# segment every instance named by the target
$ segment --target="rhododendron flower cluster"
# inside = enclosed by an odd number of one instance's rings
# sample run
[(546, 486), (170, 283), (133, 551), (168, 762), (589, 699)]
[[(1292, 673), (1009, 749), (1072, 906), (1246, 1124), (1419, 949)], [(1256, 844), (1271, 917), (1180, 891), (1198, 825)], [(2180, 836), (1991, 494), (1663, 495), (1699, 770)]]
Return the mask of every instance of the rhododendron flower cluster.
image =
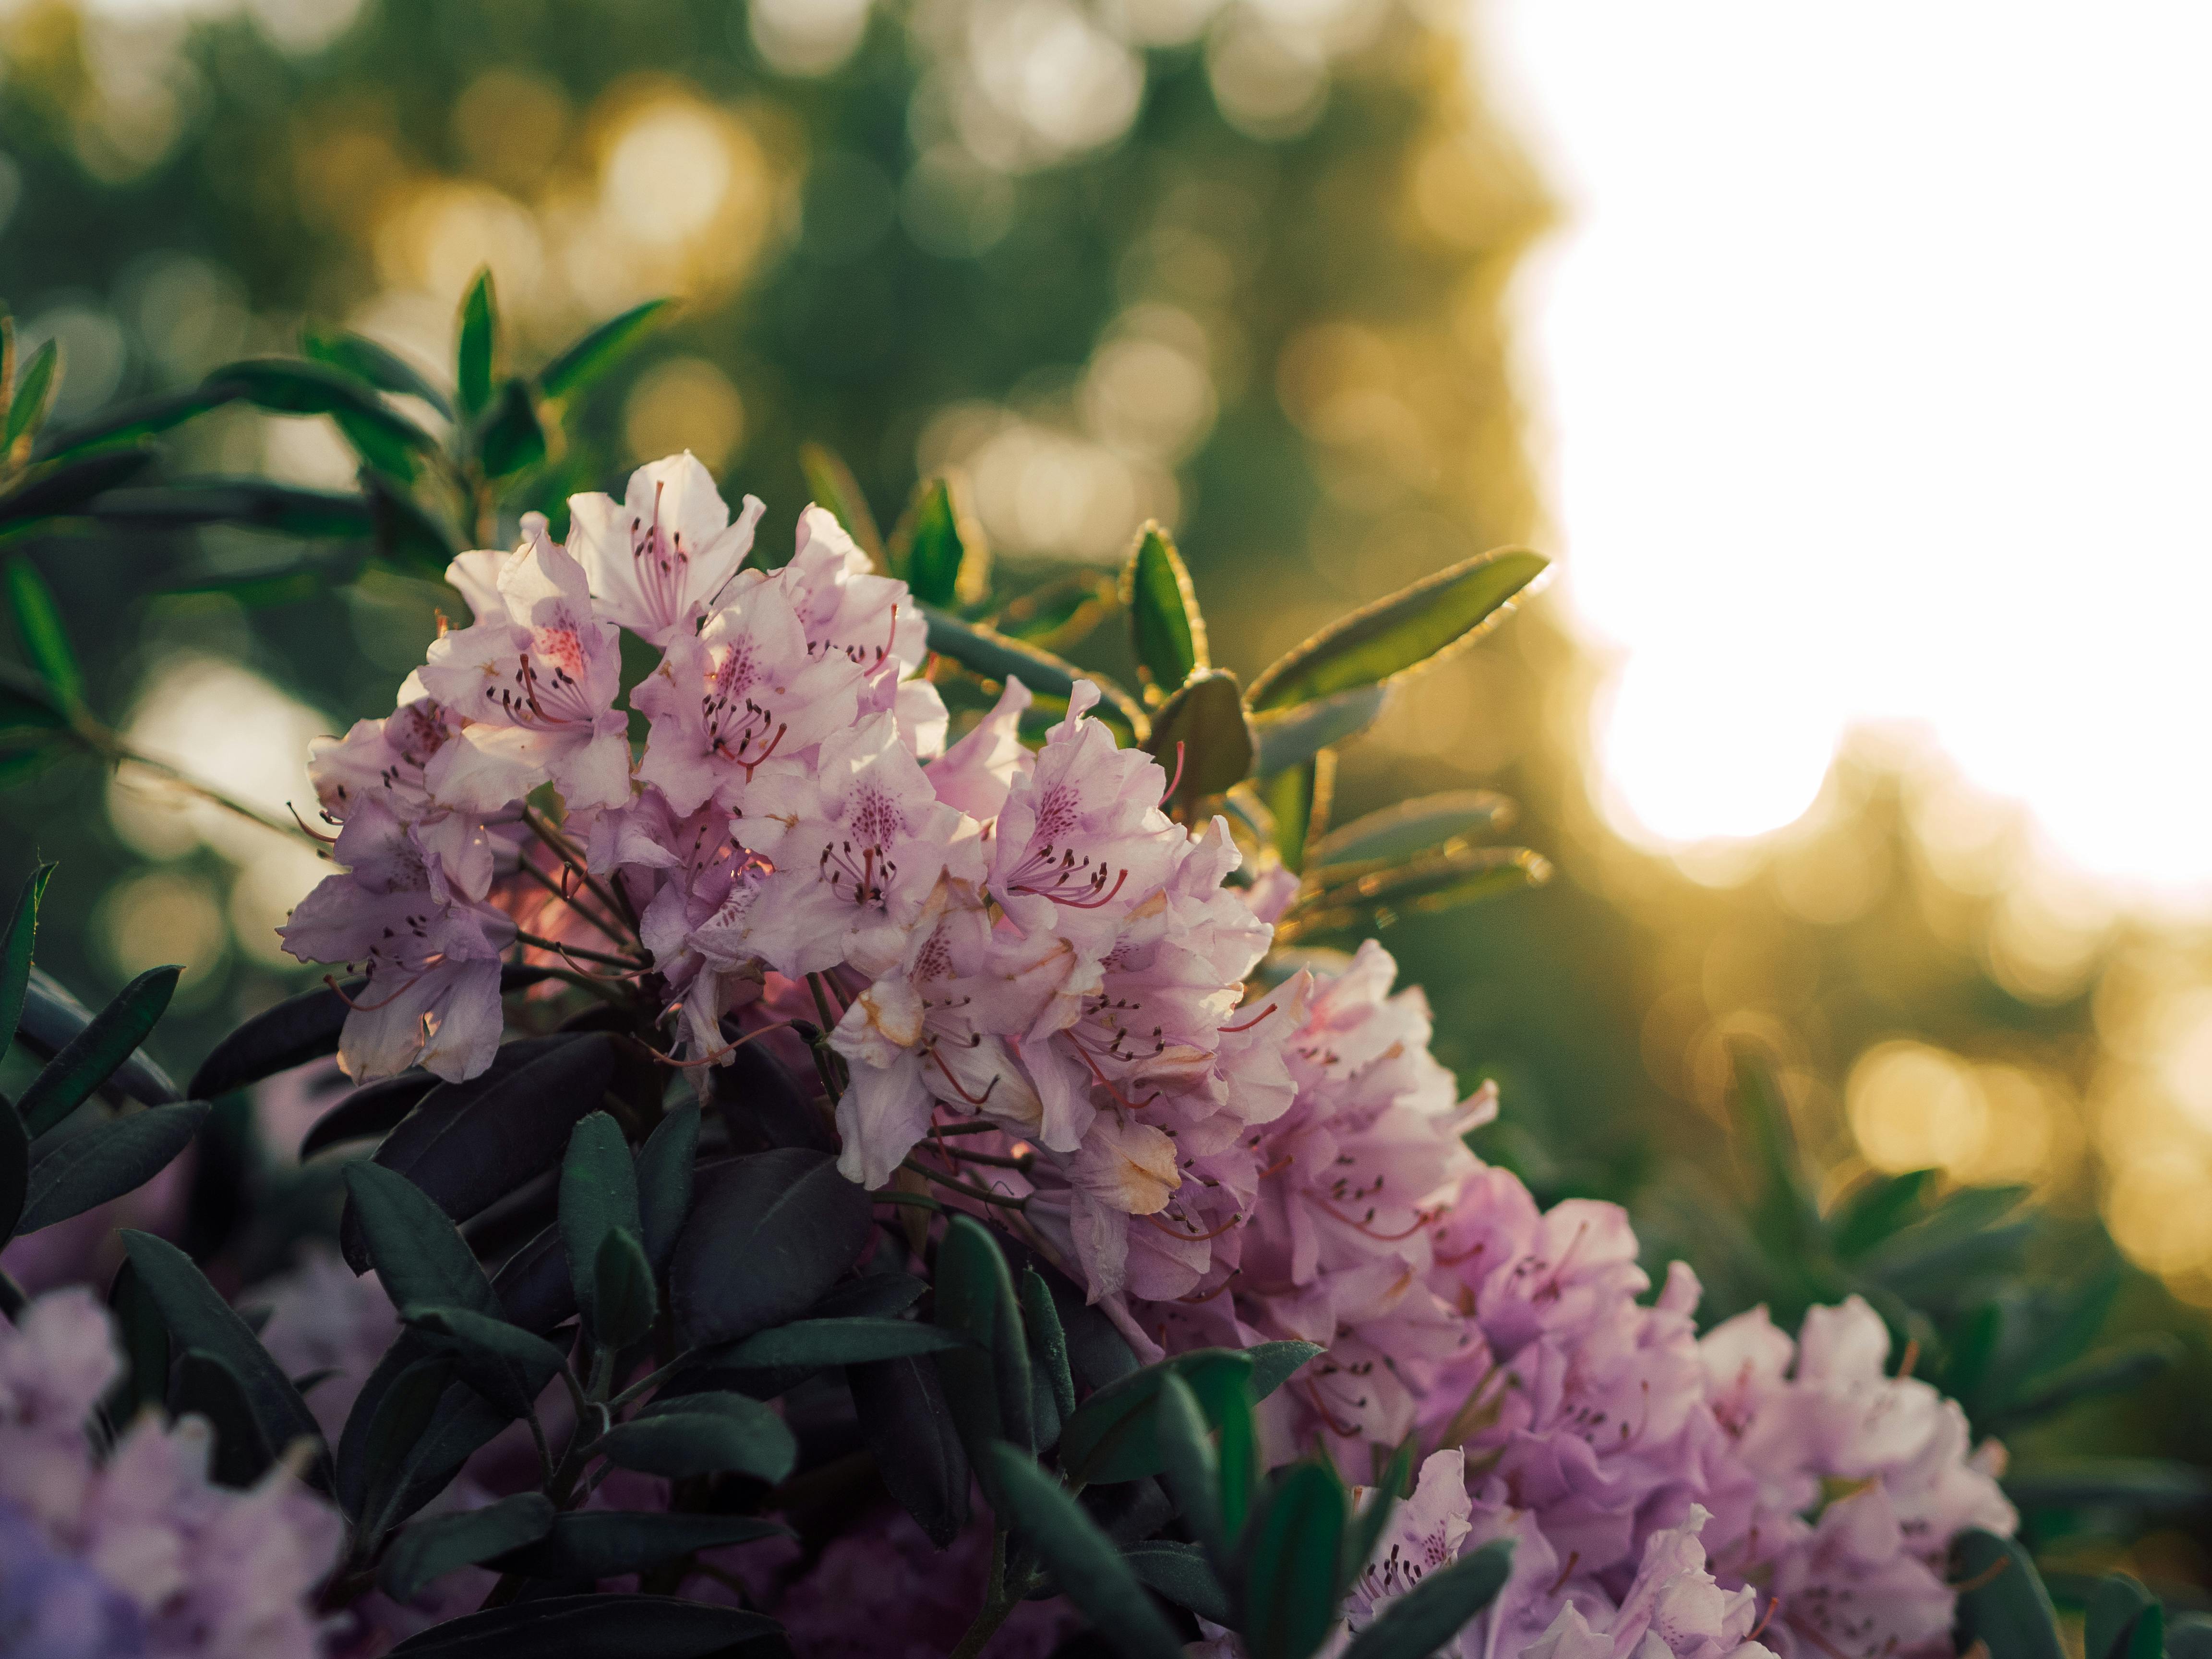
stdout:
[[(1097, 690), (1079, 679), (1035, 750), (1021, 733), (1032, 692), (1015, 679), (958, 742), (927, 675), (927, 623), (902, 581), (879, 574), (829, 512), (809, 507), (787, 563), (752, 562), (759, 501), (732, 515), (689, 454), (640, 469), (623, 498), (575, 497), (566, 546), (532, 514), (514, 551), (465, 553), (449, 573), (474, 619), (440, 637), (387, 715), (318, 749), (312, 769), (339, 866), (284, 930), (295, 955), (358, 969), (339, 1060), (361, 1083), (417, 1066), (451, 1080), (482, 1073), (499, 1045), (503, 965), (635, 984), (660, 1012), (664, 1058), (702, 1082), (744, 1042), (806, 1024), (851, 1181), (919, 1186), (1013, 1231), (1081, 1283), (1146, 1360), (1190, 1348), (1297, 1338), (1324, 1350), (1264, 1407), (1278, 1461), (1319, 1444), (1356, 1480), (1408, 1441), (1425, 1454), (1419, 1483), (1345, 1608), (1348, 1636), (1437, 1566), (1498, 1537), (1516, 1540), (1510, 1583), (1460, 1638), (1462, 1654), (1565, 1659), (1892, 1655), (1942, 1651), (1953, 1605), (1942, 1560), (1962, 1527), (2009, 1530), (2014, 1520), (1957, 1407), (1887, 1364), (1888, 1332), (1863, 1303), (1814, 1311), (1796, 1344), (1754, 1313), (1697, 1336), (1698, 1281), (1680, 1263), (1652, 1290), (1625, 1211), (1578, 1200), (1543, 1211), (1514, 1175), (1479, 1162), (1463, 1138), (1498, 1110), (1491, 1087), (1466, 1098), (1431, 1053), (1429, 1007), (1372, 940), (1351, 957), (1270, 957), (1274, 921), (1299, 884), (1266, 854), (1248, 861), (1225, 817), (1185, 824), (1163, 811), (1167, 772), (1092, 716)], [(623, 631), (660, 654), (623, 703)]]
[(335, 1563), (343, 1530), (339, 1516), (278, 1462), (251, 1491), (235, 1491), (209, 1480), (209, 1425), (192, 1416), (172, 1425), (150, 1411), (125, 1428), (104, 1459), (96, 1457), (87, 1420), (122, 1368), (106, 1310), (82, 1287), (41, 1296), (11, 1324), (0, 1321), (0, 1650), (62, 1659), (185, 1659), (191, 1656), (307, 1659), (322, 1650), (310, 1595)]

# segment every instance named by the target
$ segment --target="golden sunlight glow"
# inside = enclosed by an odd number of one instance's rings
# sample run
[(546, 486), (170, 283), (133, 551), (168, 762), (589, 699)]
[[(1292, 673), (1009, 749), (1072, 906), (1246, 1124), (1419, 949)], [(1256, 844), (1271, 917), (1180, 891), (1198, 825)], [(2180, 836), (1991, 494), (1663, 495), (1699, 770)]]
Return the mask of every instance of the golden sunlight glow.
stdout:
[[(2212, 106), (2201, 94), (2212, 11), (2177, 3), (2105, 9), (1885, 1), (1841, 9), (1710, 0), (1651, 8), (1609, 0), (1477, 0), (1492, 70), (1564, 199), (1565, 225), (1520, 292), (1527, 383), (1550, 428), (1552, 483), (1571, 606), (1618, 665), (1595, 730), (1607, 811), (1624, 831), (1661, 847), (1770, 832), (1807, 810), (1844, 732), (1871, 720), (1920, 723), (1978, 789), (2027, 803), (2050, 852), (2142, 902), (2212, 902), (2212, 776), (2196, 739), (2212, 686), (2201, 629), (2212, 599), (2212, 516), (2200, 484), (2211, 441)], [(2074, 974), (2075, 918), (2057, 913), (2008, 921), (2006, 982), (2053, 995)]]

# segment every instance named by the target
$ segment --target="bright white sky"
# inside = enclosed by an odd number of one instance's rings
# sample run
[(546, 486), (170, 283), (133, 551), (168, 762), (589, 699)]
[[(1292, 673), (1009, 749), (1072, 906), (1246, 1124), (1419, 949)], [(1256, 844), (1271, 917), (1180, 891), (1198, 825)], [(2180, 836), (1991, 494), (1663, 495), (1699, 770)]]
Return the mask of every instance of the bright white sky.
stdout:
[(1565, 200), (1570, 222), (1522, 289), (1524, 378), (1550, 434), (1552, 493), (1573, 610), (1620, 665), (1597, 732), (1608, 811), (1629, 833), (1662, 842), (1757, 834), (1791, 821), (1810, 804), (1839, 736), (1857, 720), (1917, 720), (1981, 787), (2027, 801), (2060, 854), (2141, 895), (2212, 893), (2212, 7), (2188, 0), (2094, 6), (1863, 0), (1849, 5), (1748, 0), (1474, 0), (1498, 84)]

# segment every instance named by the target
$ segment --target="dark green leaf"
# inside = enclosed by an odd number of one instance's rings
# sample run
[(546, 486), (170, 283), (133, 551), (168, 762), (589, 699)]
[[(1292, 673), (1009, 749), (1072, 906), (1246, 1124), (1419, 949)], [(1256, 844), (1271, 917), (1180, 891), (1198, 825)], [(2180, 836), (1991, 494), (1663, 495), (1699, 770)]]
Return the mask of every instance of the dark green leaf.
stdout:
[(981, 528), (964, 508), (964, 490), (955, 477), (936, 477), (922, 481), (891, 535), (886, 552), (891, 574), (906, 580), (916, 600), (941, 607), (975, 603), (988, 591), (988, 556)]
[(620, 1126), (605, 1111), (592, 1111), (579, 1120), (572, 1132), (562, 1164), (559, 1186), (558, 1219), (563, 1249), (587, 1333), (599, 1336), (597, 1276), (602, 1246), (611, 1232), (621, 1228), (635, 1237), (642, 1232), (637, 1176), (632, 1154)]
[(990, 1448), (994, 1487), (1005, 1496), (1006, 1511), (1019, 1525), (1024, 1538), (1042, 1560), (1063, 1593), (1083, 1612), (1115, 1651), (1128, 1659), (1180, 1659), (1183, 1646), (1170, 1624), (1147, 1595), (1132, 1566), (1067, 1492), (1039, 1468), (1031, 1455), (1001, 1442)]
[(2141, 1583), (2124, 1573), (2115, 1573), (2101, 1578), (2091, 1593), (2085, 1612), (2085, 1659), (2165, 1659), (2164, 1618), (2159, 1604)]
[(1954, 1613), (1954, 1631), (1962, 1650), (1979, 1639), (1994, 1659), (2063, 1659), (2065, 1650), (2057, 1630), (2054, 1608), (2027, 1551), (2015, 1540), (1971, 1528), (1954, 1540), (1953, 1581), (1960, 1585)]
[(479, 270), (465, 296), (459, 313), (456, 361), (457, 404), (463, 416), (472, 421), (488, 406), (491, 399), (495, 358), (497, 351), (498, 315), (491, 272), (486, 268)]
[(453, 1307), (500, 1319), (502, 1312), (484, 1270), (445, 1212), (410, 1179), (370, 1161), (350, 1164), (343, 1173), (352, 1212), (356, 1217), (386, 1293), (396, 1306)]
[(429, 1306), (410, 1303), (401, 1308), (402, 1320), (452, 1357), (464, 1381), (513, 1419), (526, 1415), (538, 1395), (561, 1370), (566, 1358), (564, 1351), (549, 1340), (490, 1315), (459, 1306)]
[(665, 298), (642, 303), (593, 328), (559, 354), (541, 370), (537, 379), (541, 391), (548, 398), (564, 399), (581, 390), (614, 366), (656, 326), (672, 301)]
[(834, 1287), (809, 1309), (808, 1318), (818, 1320), (855, 1318), (892, 1319), (912, 1305), (927, 1288), (927, 1281), (903, 1272), (873, 1272)]
[(2170, 1620), (2166, 1640), (2166, 1659), (2212, 1659), (2212, 1615), (2197, 1613), (2181, 1613)]
[(1310, 1460), (1291, 1466), (1262, 1499), (1246, 1534), (1242, 1566), (1243, 1634), (1253, 1659), (1306, 1659), (1324, 1640), (1335, 1620), (1341, 1589), (1338, 1569), (1347, 1506), (1344, 1488), (1332, 1468)]
[(441, 1407), (447, 1398), (470, 1401), (491, 1423), (494, 1434), (513, 1420), (457, 1382), (452, 1360), (432, 1352), (428, 1339), (404, 1331), (370, 1372), (343, 1425), (337, 1451), (336, 1494), (345, 1514), (359, 1522), (364, 1536), (373, 1540), (412, 1509), (391, 1515), (410, 1476), (409, 1463), (436, 1427)]
[(486, 477), (495, 479), (507, 477), (538, 465), (546, 456), (546, 440), (526, 381), (510, 379), (501, 388), (496, 405), (486, 422), (479, 443), (479, 456)]
[(1441, 1568), (1430, 1571), (1411, 1591), (1390, 1603), (1382, 1616), (1357, 1635), (1345, 1652), (1345, 1659), (1425, 1659), (1492, 1602), (1504, 1587), (1510, 1572), (1514, 1540), (1499, 1538)]
[(2082, 1400), (2133, 1390), (2179, 1364), (2185, 1354), (2177, 1339), (2165, 1333), (2148, 1333), (2038, 1380), (2003, 1403), (1996, 1413), (2008, 1425), (2039, 1420)]
[(1273, 844), (1285, 867), (1297, 874), (1305, 869), (1307, 844), (1326, 833), (1333, 796), (1336, 764), (1334, 750), (1323, 749), (1302, 763), (1266, 777), (1259, 785), (1258, 794), (1273, 823)]
[(702, 1112), (696, 1102), (689, 1102), (668, 1111), (637, 1153), (635, 1169), (642, 1240), (647, 1257), (656, 1273), (665, 1270), (690, 1206)]
[(177, 1350), (199, 1349), (221, 1359), (240, 1380), (268, 1445), (281, 1450), (304, 1438), (314, 1450), (314, 1465), (309, 1478), (319, 1485), (328, 1484), (328, 1455), (315, 1419), (291, 1381), (262, 1346), (244, 1319), (225, 1302), (187, 1255), (173, 1245), (149, 1234), (126, 1229), (120, 1234), (139, 1284), (159, 1310)]
[(1023, 1322), (1030, 1344), (1034, 1365), (1044, 1376), (1062, 1423), (1076, 1410), (1074, 1382), (1069, 1361), (1066, 1333), (1047, 1283), (1033, 1265), (1024, 1268), (1020, 1288)]
[(211, 478), (179, 481), (154, 487), (111, 491), (94, 502), (92, 514), (102, 523), (123, 528), (155, 531), (215, 525), (254, 529), (303, 539), (362, 539), (369, 536), (374, 525), (370, 502), (361, 495), (304, 489), (250, 478)]
[(618, 1350), (641, 1340), (652, 1328), (659, 1310), (652, 1266), (636, 1234), (620, 1227), (604, 1236), (598, 1252), (593, 1277), (595, 1336), (602, 1344)]
[(808, 441), (799, 446), (799, 461), (815, 503), (831, 512), (880, 573), (888, 569), (883, 539), (865, 495), (848, 466), (836, 453), (818, 443)]
[(774, 1484), (790, 1473), (797, 1455), (796, 1442), (782, 1419), (768, 1406), (736, 1394), (678, 1395), (665, 1411), (656, 1409), (609, 1431), (599, 1444), (609, 1460), (623, 1468), (675, 1479), (723, 1471), (742, 1474)]
[(1103, 700), (1092, 713), (1113, 727), (1123, 745), (1140, 744), (1149, 733), (1150, 721), (1133, 699), (1103, 677), (1077, 667), (1048, 653), (999, 633), (983, 624), (965, 622), (926, 605), (929, 647), (988, 680), (1018, 679), (1034, 693), (1066, 701), (1078, 678), (1087, 678), (1098, 685)]
[(15, 1235), (27, 1192), (30, 1162), (30, 1139), (12, 1104), (0, 1103), (0, 1241)]
[(1343, 618), (1292, 650), (1261, 672), (1251, 687), (1249, 701), (1255, 713), (1290, 708), (1355, 689), (1383, 684), (1473, 641), (1509, 612), (1513, 603), (1547, 568), (1548, 561), (1532, 552), (1510, 548), (1477, 556)]
[(1121, 599), (1129, 619), (1132, 647), (1149, 702), (1157, 705), (1175, 693), (1193, 672), (1211, 667), (1206, 634), (1188, 569), (1168, 533), (1156, 522), (1148, 521), (1139, 532), (1122, 578)]
[(818, 1367), (862, 1364), (929, 1353), (967, 1346), (968, 1338), (939, 1327), (892, 1317), (807, 1318), (762, 1332), (702, 1356), (705, 1362), (720, 1368)]
[(1428, 854), (1455, 852), (1477, 837), (1508, 828), (1516, 814), (1512, 801), (1487, 791), (1461, 790), (1408, 799), (1330, 831), (1313, 849), (1324, 883), (1356, 877), (1389, 865), (1404, 863)]
[(31, 1168), (23, 1206), (15, 1230), (25, 1234), (58, 1223), (139, 1188), (168, 1165), (195, 1137), (211, 1109), (204, 1103), (192, 1103), (146, 1109), (73, 1133), (47, 1152)]
[(325, 366), (295, 359), (261, 358), (240, 361), (216, 370), (210, 380), (236, 387), (239, 397), (269, 412), (304, 416), (331, 416), (365, 461), (398, 477), (412, 477), (416, 457), (434, 453), (436, 443), (422, 428), (387, 405), (372, 388)]
[(1234, 1616), (1226, 1594), (1203, 1553), (1196, 1546), (1164, 1540), (1152, 1540), (1125, 1545), (1121, 1555), (1140, 1583), (1168, 1600), (1218, 1624), (1230, 1625)]
[(1250, 1386), (1252, 1399), (1262, 1399), (1321, 1349), (1304, 1342), (1274, 1342), (1248, 1350), (1196, 1349), (1131, 1374), (1094, 1391), (1063, 1428), (1059, 1458), (1072, 1477), (1091, 1485), (1133, 1480), (1158, 1472), (1164, 1465), (1154, 1428), (1154, 1409), (1162, 1380), (1170, 1370), (1181, 1376), (1210, 1412), (1227, 1391)]
[(148, 1406), (164, 1402), (171, 1369), (171, 1346), (167, 1329), (160, 1310), (144, 1287), (133, 1264), (127, 1258), (118, 1269), (111, 1286), (107, 1303), (125, 1365), (101, 1406), (110, 1423), (127, 1425)]
[(19, 1106), (25, 1124), (34, 1138), (57, 1125), (121, 1068), (144, 1039), (168, 1005), (182, 969), (170, 966), (150, 969), (137, 977), (54, 1056), (26, 1091)]
[(1792, 1253), (1792, 1260), (1816, 1260), (1824, 1240), (1818, 1209), (1797, 1149), (1789, 1108), (1763, 1055), (1751, 1046), (1738, 1043), (1733, 1049), (1735, 1123), (1744, 1157), (1752, 1167), (1759, 1194), (1752, 1217), (1761, 1242), (1771, 1251)]
[(190, 1350), (179, 1358), (168, 1390), (167, 1405), (172, 1418), (192, 1413), (204, 1419), (213, 1430), (215, 1442), (209, 1474), (219, 1485), (240, 1489), (252, 1486), (269, 1469), (275, 1455), (254, 1416), (245, 1387), (230, 1366), (210, 1352)]
[(2008, 1474), (2002, 1483), (2008, 1496), (2021, 1508), (2069, 1508), (2107, 1505), (2157, 1510), (2195, 1509), (2212, 1499), (2212, 1476), (2196, 1466), (2178, 1461), (2151, 1458), (2083, 1457), (2041, 1460)]
[(356, 1139), (382, 1135), (395, 1125), (439, 1082), (434, 1076), (416, 1069), (351, 1091), (317, 1121), (303, 1139), (297, 1154), (302, 1161), (329, 1147)]
[(95, 420), (63, 431), (48, 433), (34, 452), (41, 461), (60, 460), (93, 453), (136, 446), (198, 415), (228, 404), (242, 396), (242, 386), (217, 379), (183, 391), (167, 393), (106, 410)]
[[(374, 1161), (414, 1181), (454, 1221), (465, 1221), (559, 1164), (575, 1121), (599, 1106), (615, 1073), (616, 1052), (610, 1035), (592, 1032), (504, 1043), (491, 1068), (476, 1079), (435, 1087), (380, 1146)], [(356, 1224), (343, 1227), (340, 1244), (358, 1271), (365, 1260)]]
[[(1182, 1378), (1170, 1373), (1161, 1380), (1156, 1410), (1156, 1434), (1164, 1465), (1165, 1484), (1191, 1534), (1216, 1561), (1227, 1560), (1229, 1539), (1224, 1526), (1218, 1463), (1209, 1429), (1195, 1394)], [(1208, 1614), (1218, 1622), (1226, 1622), (1226, 1615)]]
[(39, 905), (56, 866), (49, 862), (36, 866), (20, 889), (4, 938), (0, 938), (0, 1054), (13, 1042), (24, 1012), (34, 946)]
[(405, 574), (441, 580), (460, 549), (445, 523), (426, 511), (404, 488), (371, 470), (360, 476), (369, 508), (378, 555)]
[(790, 1534), (788, 1528), (757, 1517), (659, 1511), (635, 1512), (599, 1510), (563, 1514), (554, 1519), (547, 1535), (497, 1562), (501, 1570), (568, 1583), (595, 1581), (641, 1570), (703, 1550)]
[[(291, 997), (247, 1019), (222, 1039), (194, 1073), (188, 1089), (194, 1098), (211, 1100), (304, 1063), (335, 1054), (349, 1008), (339, 991), (323, 988)], [(358, 991), (358, 983), (349, 981), (348, 989)]]
[(516, 1494), (480, 1507), (413, 1522), (396, 1535), (379, 1567), (378, 1580), (386, 1595), (402, 1604), (411, 1601), (438, 1577), (465, 1566), (483, 1563), (544, 1539), (555, 1524), (556, 1510), (545, 1495), (533, 1492)]
[(29, 559), (18, 554), (6, 562), (6, 582), (15, 626), (29, 660), (59, 704), (71, 709), (83, 702), (83, 678), (52, 591)]
[(1829, 1221), (1832, 1246), (1840, 1260), (1850, 1261), (1878, 1244), (1915, 1218), (1939, 1173), (1933, 1170), (1919, 1170), (1896, 1176), (1874, 1175), (1848, 1194)]
[[(706, 1173), (672, 1260), (669, 1276), (672, 1303), (680, 1342), (696, 1347), (732, 1341), (802, 1316), (844, 1273), (868, 1242), (870, 1211), (866, 1191), (838, 1174), (833, 1158), (801, 1148), (780, 1148), (729, 1162)], [(743, 1274), (727, 1271), (732, 1261), (746, 1264)]]
[(348, 330), (302, 329), (301, 348), (306, 357), (350, 374), (383, 392), (419, 398), (451, 420), (453, 411), (448, 398), (407, 360), (374, 341)]
[[(94, 1014), (43, 970), (33, 965), (28, 978), (16, 1037), (29, 1052), (50, 1061), (56, 1059), (87, 1034), (94, 1023)], [(142, 1052), (130, 1054), (107, 1078), (105, 1088), (148, 1106), (174, 1103), (181, 1097), (173, 1082)]]
[(49, 411), (61, 380), (62, 342), (58, 338), (49, 340), (39, 348), (23, 368), (6, 413), (4, 430), (0, 430), (0, 449), (12, 447), (20, 437), (37, 432)]
[(40, 520), (80, 513), (94, 498), (125, 483), (144, 470), (155, 458), (150, 449), (118, 448), (36, 465), (9, 493), (0, 498), (0, 530), (18, 527)]
[(847, 1372), (861, 1432), (887, 1488), (940, 1550), (947, 1547), (967, 1523), (969, 1506), (969, 1467), (933, 1362), (925, 1358), (908, 1358), (854, 1365)]
[(752, 1612), (660, 1596), (588, 1594), (532, 1599), (448, 1620), (404, 1641), (391, 1650), (394, 1659), (765, 1659), (790, 1651), (775, 1621)]
[(1168, 771), (1173, 786), (1168, 803), (1187, 813), (1206, 798), (1221, 793), (1247, 778), (1255, 753), (1236, 677), (1227, 670), (1200, 671), (1163, 703), (1155, 714), (1146, 746)]
[(1012, 1441), (1027, 1452), (1033, 1449), (1032, 1387), (1024, 1334), (1005, 1257), (987, 1229), (969, 1216), (952, 1215), (938, 1249), (934, 1273), (935, 1322), (966, 1339), (963, 1344), (940, 1351), (934, 1358), (945, 1396), (971, 1463), (988, 1478), (997, 1467), (988, 1461), (987, 1448), (1000, 1441)]

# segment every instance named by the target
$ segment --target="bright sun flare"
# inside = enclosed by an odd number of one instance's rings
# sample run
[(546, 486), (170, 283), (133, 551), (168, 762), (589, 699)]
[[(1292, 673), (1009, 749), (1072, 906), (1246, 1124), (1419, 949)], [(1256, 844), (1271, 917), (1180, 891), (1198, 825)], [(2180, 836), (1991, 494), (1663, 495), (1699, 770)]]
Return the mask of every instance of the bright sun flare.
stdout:
[(2212, 101), (2202, 96), (2212, 10), (2174, 3), (2096, 9), (1873, 3), (1841, 9), (1717, 0), (1646, 7), (1606, 0), (1478, 0), (1491, 69), (1564, 198), (1568, 222), (1522, 289), (1528, 387), (1550, 433), (1552, 495), (1576, 614), (1620, 666), (1596, 731), (1607, 810), (1628, 833), (1663, 845), (1757, 834), (1790, 822), (1811, 803), (1838, 740), (1854, 722), (1919, 722), (1980, 787), (2026, 801), (2058, 854), (2137, 896), (2202, 902), (2212, 890), (2212, 774), (2199, 741), (2212, 671), (2202, 639), (2212, 589)]

